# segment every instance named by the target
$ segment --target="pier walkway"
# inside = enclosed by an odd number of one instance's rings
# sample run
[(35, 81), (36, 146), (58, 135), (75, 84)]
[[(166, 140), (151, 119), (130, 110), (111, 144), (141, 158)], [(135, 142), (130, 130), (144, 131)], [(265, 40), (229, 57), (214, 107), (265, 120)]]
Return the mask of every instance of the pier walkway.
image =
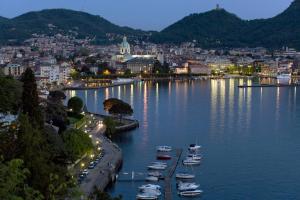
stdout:
[(179, 163), (181, 156), (183, 150), (181, 149), (176, 149), (176, 160), (175, 158), (172, 164), (169, 168), (167, 174), (165, 178), (165, 200), (171, 200), (172, 198), (172, 186), (171, 181), (177, 167)]

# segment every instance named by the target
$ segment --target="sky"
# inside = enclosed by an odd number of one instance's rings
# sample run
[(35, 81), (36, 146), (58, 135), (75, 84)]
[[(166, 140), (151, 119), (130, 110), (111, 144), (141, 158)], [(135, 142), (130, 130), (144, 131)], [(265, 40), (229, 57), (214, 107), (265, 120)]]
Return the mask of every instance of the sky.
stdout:
[(36, 11), (44, 9), (57, 8), (64, 8), (82, 11), (101, 16), (110, 21), (118, 25), (147, 30), (160, 30), (188, 15), (192, 13), (199, 13), (211, 10), (218, 4), (223, 8), (230, 12), (235, 14), (243, 19), (267, 18), (275, 16), (287, 8), (293, 0), (0, 0), (0, 16), (11, 18), (29, 11)]

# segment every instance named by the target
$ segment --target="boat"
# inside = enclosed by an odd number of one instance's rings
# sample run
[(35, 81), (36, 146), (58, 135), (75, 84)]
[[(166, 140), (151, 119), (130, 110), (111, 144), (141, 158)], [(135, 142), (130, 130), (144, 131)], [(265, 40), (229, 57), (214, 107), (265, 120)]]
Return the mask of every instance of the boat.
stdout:
[(168, 146), (157, 146), (156, 149), (157, 151), (162, 152), (168, 152), (172, 151), (172, 147)]
[(178, 190), (181, 191), (189, 191), (194, 190), (200, 187), (200, 185), (199, 184), (191, 183), (187, 183), (183, 184), (179, 186), (178, 185)]
[(144, 179), (147, 181), (155, 182), (159, 181), (158, 177), (153, 176), (149, 176)]
[(183, 164), (186, 165), (199, 165), (201, 162), (198, 160), (189, 159), (185, 159), (184, 161), (183, 159)]
[(194, 174), (182, 173), (177, 173), (176, 176), (177, 179), (191, 179), (195, 178), (195, 175)]
[(143, 185), (138, 188), (141, 189), (153, 189), (160, 190), (161, 188), (161, 186), (153, 184), (145, 184), (147, 185)]
[(157, 157), (157, 159), (162, 160), (170, 160), (171, 158), (171, 156), (166, 154), (158, 154)]
[(153, 170), (163, 170), (167, 168), (167, 166), (166, 165), (162, 165), (154, 164), (155, 165), (150, 165), (149, 164), (148, 169)]
[(165, 162), (156, 161), (158, 162), (153, 162), (150, 164), (155, 165), (162, 165), (167, 166), (167, 163)]
[(193, 190), (191, 191), (185, 191), (179, 192), (179, 195), (186, 197), (191, 197), (198, 196), (204, 191), (200, 190)]
[(291, 79), (291, 74), (289, 73), (281, 73), (283, 74), (278, 74), (276, 78), (278, 79), (282, 79), (286, 80), (287, 79)]
[(189, 149), (188, 147), (189, 151), (196, 151), (202, 148), (200, 147), (202, 146), (194, 144), (190, 144)]
[(154, 200), (158, 199), (158, 196), (154, 195), (155, 194), (140, 193), (136, 195), (136, 199), (143, 200)]
[(201, 160), (202, 158), (203, 157), (198, 154), (189, 154), (187, 157), (193, 160)]
[(142, 189), (141, 192), (144, 193), (148, 194), (152, 194), (156, 196), (161, 196), (161, 191), (156, 189), (152, 189), (146, 188), (148, 189)]
[(152, 176), (160, 178), (162, 178), (162, 173), (157, 171), (152, 171), (154, 172), (150, 172), (149, 171), (148, 176)]

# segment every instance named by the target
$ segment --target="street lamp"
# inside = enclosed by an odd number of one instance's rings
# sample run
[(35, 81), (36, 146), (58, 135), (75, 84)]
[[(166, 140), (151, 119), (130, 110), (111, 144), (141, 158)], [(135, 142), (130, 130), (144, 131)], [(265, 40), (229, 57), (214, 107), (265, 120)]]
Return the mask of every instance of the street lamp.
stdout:
[(81, 164), (82, 169), (85, 165), (84, 163), (81, 163)]

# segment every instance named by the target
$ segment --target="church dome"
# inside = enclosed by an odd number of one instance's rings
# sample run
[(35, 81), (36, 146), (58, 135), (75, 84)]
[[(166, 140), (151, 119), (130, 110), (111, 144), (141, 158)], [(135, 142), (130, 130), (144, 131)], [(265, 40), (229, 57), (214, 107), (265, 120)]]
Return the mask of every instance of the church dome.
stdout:
[(125, 36), (124, 35), (123, 41), (120, 46), (120, 52), (122, 55), (125, 54), (130, 54), (130, 45), (127, 41), (127, 37)]

